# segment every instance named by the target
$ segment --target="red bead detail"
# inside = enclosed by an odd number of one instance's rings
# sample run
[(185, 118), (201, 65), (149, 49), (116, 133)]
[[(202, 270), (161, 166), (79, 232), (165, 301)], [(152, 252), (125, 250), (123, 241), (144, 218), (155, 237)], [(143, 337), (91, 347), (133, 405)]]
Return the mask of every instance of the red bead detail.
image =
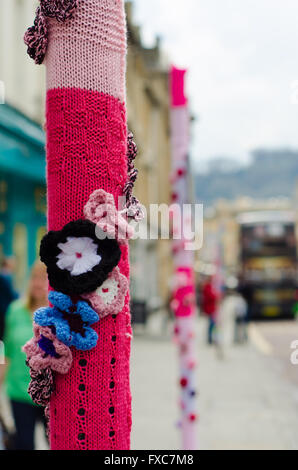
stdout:
[(196, 421), (197, 417), (196, 414), (190, 414), (189, 416), (189, 420), (192, 422)]
[(180, 384), (182, 388), (185, 388), (187, 386), (188, 382), (189, 381), (185, 378), (183, 378), (180, 380)]
[(109, 289), (107, 288), (102, 288), (103, 293), (105, 293), (109, 292)]
[(82, 257), (82, 253), (77, 252), (76, 255), (76, 256), (78, 259)]

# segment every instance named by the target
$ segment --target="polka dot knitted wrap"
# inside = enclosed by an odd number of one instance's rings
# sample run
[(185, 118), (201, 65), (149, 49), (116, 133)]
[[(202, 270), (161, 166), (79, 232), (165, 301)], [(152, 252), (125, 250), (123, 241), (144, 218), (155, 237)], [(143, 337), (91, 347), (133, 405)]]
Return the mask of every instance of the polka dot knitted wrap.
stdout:
[[(126, 29), (123, 0), (77, 0), (77, 6), (69, 20), (61, 23), (54, 18), (48, 18), (48, 43), (45, 61), (47, 72), (47, 92), (46, 115), (47, 143), (48, 223), (49, 230), (60, 230), (69, 222), (84, 218), (84, 207), (93, 191), (101, 188), (113, 195), (116, 205), (127, 179), (127, 139), (125, 101), (125, 75)], [(64, 375), (55, 374), (55, 390), (50, 401), (50, 442), (52, 450), (127, 450), (130, 446), (131, 414), (131, 399), (129, 382), (130, 330), (129, 296), (126, 295), (124, 306), (118, 315), (108, 315), (93, 326), (98, 336), (97, 347), (88, 351), (82, 351), (72, 348), (73, 362), (70, 371)], [(128, 246), (124, 243), (121, 247), (121, 258), (118, 266), (122, 275), (129, 277)]]

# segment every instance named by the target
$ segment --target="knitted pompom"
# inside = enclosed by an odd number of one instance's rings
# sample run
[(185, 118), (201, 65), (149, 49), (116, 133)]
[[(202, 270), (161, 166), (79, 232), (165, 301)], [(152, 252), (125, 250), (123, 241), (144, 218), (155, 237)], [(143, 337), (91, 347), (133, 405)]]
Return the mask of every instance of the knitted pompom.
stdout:
[(48, 276), (51, 287), (57, 291), (69, 295), (78, 295), (96, 290), (107, 278), (109, 274), (119, 262), (121, 256), (121, 252), (117, 241), (113, 239), (99, 239), (95, 224), (87, 220), (80, 220), (68, 223), (61, 231), (51, 231), (42, 239), (40, 249), (40, 257), (47, 267)]
[(41, 8), (44, 15), (48, 17), (53, 18), (60, 22), (64, 22), (72, 17), (74, 11), (77, 6), (77, 0), (41, 0)]
[(31, 397), (32, 401), (38, 405), (45, 406), (49, 403), (51, 395), (54, 390), (54, 382), (52, 370), (49, 368), (43, 370), (37, 371), (30, 369), (30, 373), (31, 379), (28, 389), (28, 393)]
[(33, 26), (28, 28), (24, 36), (24, 42), (27, 47), (27, 52), (30, 57), (34, 60), (36, 64), (40, 65), (43, 61), (46, 53), (48, 41), (48, 32), (47, 23), (46, 19), (41, 11), (39, 6), (36, 11), (36, 15)]

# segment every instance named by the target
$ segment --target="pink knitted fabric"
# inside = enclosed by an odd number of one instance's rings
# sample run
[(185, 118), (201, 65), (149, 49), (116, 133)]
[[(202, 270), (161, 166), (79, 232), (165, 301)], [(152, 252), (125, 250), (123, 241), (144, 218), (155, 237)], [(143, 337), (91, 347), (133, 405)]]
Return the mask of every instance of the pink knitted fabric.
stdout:
[[(116, 203), (123, 190), (127, 175), (127, 136), (124, 100), (125, 78), (125, 21), (123, 0), (78, 0), (78, 6), (74, 13), (73, 18), (65, 23), (58, 23), (53, 18), (49, 20), (49, 44), (46, 58), (48, 91), (47, 96), (47, 169), (48, 193), (48, 225), (50, 230), (59, 230), (67, 223), (84, 217), (83, 209), (93, 191), (101, 188), (114, 196)], [(129, 383), (130, 327), (129, 298), (127, 294), (124, 307), (118, 315), (107, 316), (94, 326), (99, 338), (97, 347), (85, 353), (72, 348), (73, 364), (69, 373), (64, 376), (56, 374), (56, 387), (50, 403), (50, 434), (51, 448), (55, 450), (90, 450), (129, 449), (131, 424), (131, 399)], [(122, 255), (119, 265), (122, 274), (129, 278), (128, 245), (121, 245)]]
[(64, 23), (58, 22), (54, 19), (49, 19), (49, 44), (46, 59), (48, 65), (47, 78), (47, 88), (77, 88), (102, 92), (120, 99), (122, 103), (125, 98), (125, 70), (126, 34), (125, 15), (123, 5), (123, 0), (78, 0), (78, 5), (71, 20)]

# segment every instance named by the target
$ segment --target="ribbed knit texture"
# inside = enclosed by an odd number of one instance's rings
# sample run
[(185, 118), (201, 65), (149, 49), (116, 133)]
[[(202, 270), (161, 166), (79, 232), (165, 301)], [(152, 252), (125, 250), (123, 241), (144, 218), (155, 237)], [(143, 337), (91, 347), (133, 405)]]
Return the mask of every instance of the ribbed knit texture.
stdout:
[[(60, 230), (67, 223), (84, 217), (83, 208), (92, 192), (100, 187), (113, 195), (116, 201), (122, 193), (127, 176), (127, 138), (124, 100), (125, 78), (125, 24), (123, 0), (78, 0), (78, 6), (72, 19), (64, 23), (59, 23), (53, 19), (49, 20), (49, 43), (46, 57), (48, 90), (47, 95), (47, 168), (48, 190), (48, 225), (50, 230)], [(131, 422), (131, 398), (129, 384), (129, 363), (131, 330), (129, 308), (129, 297), (127, 294), (124, 308), (118, 315), (105, 317), (93, 327), (99, 336), (97, 347), (84, 353), (72, 348), (73, 364), (69, 373), (64, 376), (55, 374), (56, 388), (50, 402), (50, 440), (52, 449), (76, 449), (80, 450), (129, 449)], [(121, 248), (122, 254), (119, 267), (122, 274), (129, 277), (128, 248), (125, 243)]]
[(58, 22), (54, 19), (49, 19), (49, 44), (46, 57), (46, 63), (48, 64), (47, 85), (49, 89), (59, 87), (72, 87), (102, 92), (120, 99), (122, 103), (125, 98), (125, 70), (126, 32), (125, 17), (123, 5), (123, 0), (78, 0), (78, 5), (71, 20), (64, 23)]

